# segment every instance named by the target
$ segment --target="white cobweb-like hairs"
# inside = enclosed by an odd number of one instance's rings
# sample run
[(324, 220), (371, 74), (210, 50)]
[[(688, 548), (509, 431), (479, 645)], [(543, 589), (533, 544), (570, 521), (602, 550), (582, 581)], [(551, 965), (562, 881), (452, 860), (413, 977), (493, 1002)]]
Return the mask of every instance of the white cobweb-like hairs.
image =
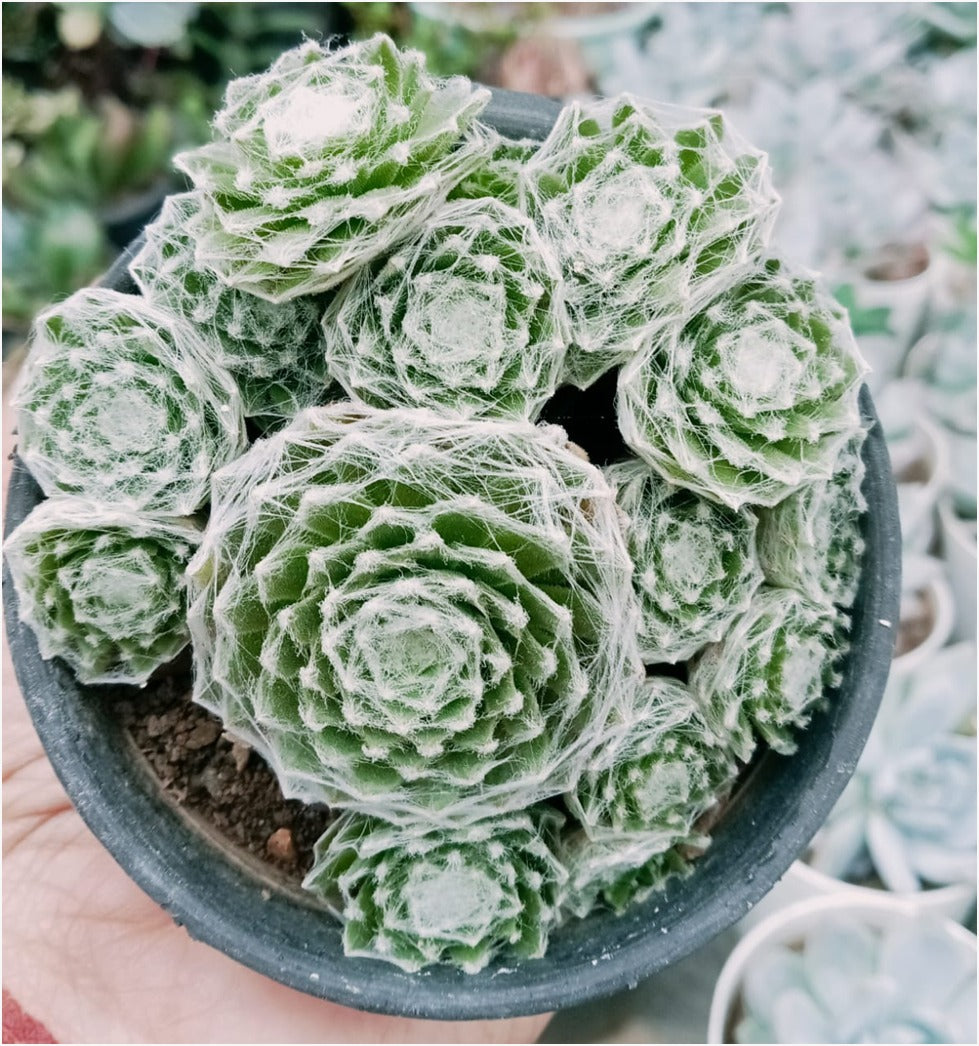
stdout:
[(486, 136), (487, 146), (474, 162), (470, 171), (449, 193), (448, 200), (493, 198), (527, 214), (526, 169), (528, 164), (539, 148), (540, 142), (528, 139), (509, 139), (481, 124), (480, 130)]
[(466, 131), (489, 100), (489, 92), (460, 76), (441, 80), (427, 74), (421, 53), (398, 50), (387, 36), (379, 36), (332, 51), (312, 41), (282, 55), (267, 72), (231, 81), (214, 124), (216, 141), (178, 155), (175, 162), (205, 195), (204, 230), (197, 244), (197, 260), (237, 287), (277, 302), (327, 290), (419, 228), (484, 148), (481, 138)]
[(816, 604), (849, 608), (853, 603), (858, 589), (864, 542), (860, 532), (860, 519), (868, 505), (861, 489), (865, 473), (860, 451), (866, 434), (862, 431), (842, 448), (832, 478), (808, 484), (772, 508), (759, 511), (758, 553), (766, 578), (771, 584), (796, 589)]
[(739, 619), (721, 642), (707, 648), (692, 665), (689, 683), (713, 731), (726, 740), (737, 760), (748, 761), (760, 737), (779, 753), (792, 754), (798, 746), (795, 731), (805, 726), (829, 689), (840, 684), (836, 663), (843, 649), (837, 610), (812, 603), (794, 590), (765, 586), (757, 592), (748, 611)]
[(200, 539), (200, 530), (188, 520), (131, 512), (74, 498), (56, 497), (41, 502), (5, 541), (4, 550), (18, 598), (20, 619), (34, 630), (42, 658), (62, 657), (73, 669), (83, 684), (125, 683), (143, 685), (154, 670), (174, 658), (188, 643), (184, 569)]
[(665, 478), (736, 509), (746, 504), (772, 506), (805, 484), (830, 477), (841, 448), (860, 431), (861, 421), (857, 400), (860, 381), (867, 369), (856, 347), (845, 311), (819, 286), (812, 274), (793, 271), (771, 258), (685, 324), (675, 324), (665, 337), (656, 338), (619, 373), (618, 398), (619, 429), (626, 443)]
[(553, 853), (561, 814), (544, 806), (455, 829), (434, 831), (412, 825), (396, 826), (352, 812), (342, 815), (316, 844), (313, 866), (303, 883), (306, 888), (336, 903), (344, 919), (344, 947), (346, 954), (380, 958), (412, 973), (435, 962), (451, 962), (471, 974), (483, 969), (497, 952), (520, 958), (537, 958), (545, 953), (549, 930), (556, 923), (568, 874)]
[(572, 103), (563, 110), (548, 138), (527, 162), (523, 180), (528, 206), (561, 257), (568, 283), (567, 298), (572, 321), (572, 343), (568, 354), (567, 379), (584, 389), (606, 371), (630, 358), (667, 319), (691, 316), (704, 300), (729, 284), (739, 267), (757, 258), (767, 242), (778, 206), (765, 155), (746, 144), (725, 122), (721, 113), (639, 101), (627, 94), (605, 101)]
[(201, 193), (191, 192), (168, 197), (158, 218), (146, 228), (146, 243), (129, 265), (129, 271), (146, 299), (191, 322), (211, 350), (211, 359), (233, 377), (241, 395), (245, 417), (259, 418), (264, 425), (290, 419), (303, 408), (326, 402), (332, 387), (326, 372), (321, 317), (327, 303), (321, 298), (300, 297), (277, 305), (221, 282), (216, 275), (196, 262), (195, 254), (202, 202)]
[(201, 547), (189, 569), (193, 598), (189, 615), (196, 662), (195, 698), (269, 759), (287, 795), (361, 810), (388, 819), (458, 824), (519, 808), (569, 789), (602, 739), (606, 720), (631, 694), (641, 668), (635, 644), (637, 609), (613, 496), (601, 473), (566, 447), (563, 430), (515, 423), (452, 420), (422, 410), (375, 410), (347, 405), (310, 409), (215, 476), (211, 518)]
[(416, 239), (403, 246), (376, 270), (365, 269), (348, 282), (324, 317), (327, 365), (351, 396), (375, 407), (416, 406), (463, 416), (534, 418), (554, 392), (561, 376), (567, 337), (567, 319), (563, 301), (563, 283), (557, 259), (526, 216), (493, 198), (447, 204), (426, 226)]
[(39, 315), (31, 332), (28, 355), (13, 398), (17, 414), (19, 454), (46, 494), (75, 494), (115, 506), (179, 516), (190, 515), (208, 500), (211, 472), (240, 454), (246, 443), (240, 396), (231, 377), (210, 359), (207, 348), (190, 325), (136, 296), (103, 289), (84, 289)]
[(709, 724), (685, 685), (673, 679), (651, 675), (639, 686), (635, 709), (616, 726), (605, 749), (597, 754), (565, 801), (582, 830), (564, 834), (560, 853), (571, 873), (566, 907), (574, 914), (584, 915), (602, 901), (619, 911), (662, 886), (668, 876), (685, 870), (686, 848), (704, 848), (708, 840), (697, 831), (697, 823), (734, 779), (737, 767), (725, 745)]
[(756, 516), (748, 510), (732, 510), (664, 480), (643, 462), (633, 459), (607, 467), (605, 473), (616, 494), (617, 503), (627, 518), (626, 539), (635, 567), (633, 581), (641, 609), (640, 651), (647, 664), (685, 661), (708, 643), (719, 641), (727, 628), (746, 608), (763, 579), (755, 548)]

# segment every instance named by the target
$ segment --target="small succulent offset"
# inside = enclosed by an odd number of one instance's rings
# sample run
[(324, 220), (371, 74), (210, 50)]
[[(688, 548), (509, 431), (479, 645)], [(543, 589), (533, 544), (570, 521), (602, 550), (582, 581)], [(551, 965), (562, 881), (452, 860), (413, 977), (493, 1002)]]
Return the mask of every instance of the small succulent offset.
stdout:
[(747, 611), (726, 634), (722, 641), (709, 647), (695, 660), (689, 681), (715, 734), (725, 737), (738, 760), (749, 760), (760, 736), (777, 752), (790, 755), (798, 747), (794, 731), (806, 725), (828, 689), (840, 684), (834, 663), (841, 648), (838, 615), (832, 609), (813, 604), (793, 590), (762, 586)]
[(412, 973), (434, 962), (453, 962), (469, 973), (479, 972), (502, 947), (518, 958), (537, 958), (545, 953), (549, 931), (557, 922), (568, 873), (553, 853), (561, 817), (557, 811), (544, 807), (446, 831), (399, 827), (354, 813), (343, 814), (316, 844), (314, 864), (303, 885), (339, 902), (344, 916), (344, 946), (347, 954), (382, 958)]
[(566, 797), (566, 804), (581, 829), (565, 838), (561, 853), (571, 873), (566, 908), (575, 915), (586, 915), (600, 899), (619, 913), (661, 887), (669, 876), (690, 870), (684, 853), (706, 847), (708, 839), (696, 830), (697, 823), (736, 777), (736, 763), (721, 738), (713, 733), (688, 688), (677, 680), (650, 675), (639, 688), (632, 713), (618, 723), (603, 756), (595, 758)]
[[(508, 140), (477, 122), (489, 94), (463, 78), (433, 79), (421, 59), (380, 36), (336, 51), (309, 42), (229, 87), (212, 143), (178, 158), (197, 188), (170, 200), (130, 268), (145, 297), (86, 290), (39, 317), (17, 402), (22, 456), (52, 500), (17, 529), (7, 545), (24, 619), (36, 629), (44, 656), (64, 655), (84, 681), (142, 681), (192, 638), (196, 700), (269, 761), (286, 796), (329, 804), (338, 817), (319, 842), (305, 886), (343, 917), (346, 952), (390, 961), (411, 972), (441, 961), (475, 973), (496, 956), (539, 957), (562, 920), (601, 908), (622, 912), (691, 867), (723, 799), (760, 738), (785, 753), (833, 684), (861, 554), (858, 383), (863, 370), (843, 313), (810, 277), (765, 257), (776, 202), (764, 156), (741, 141), (718, 114), (618, 99), (569, 105), (544, 144)], [(585, 387), (618, 366), (620, 434), (637, 456), (600, 470), (560, 427), (538, 423), (563, 383)], [(271, 431), (248, 448), (245, 417)], [(201, 535), (181, 516), (209, 512)]]
[(215, 142), (178, 155), (175, 164), (189, 175), (205, 198), (196, 258), (229, 284), (276, 302), (328, 290), (420, 227), (473, 165), (484, 147), (480, 141), (464, 137), (468, 126), (489, 101), (489, 92), (462, 77), (439, 80), (426, 73), (423, 57), (416, 52), (400, 52), (388, 37), (380, 35), (335, 52), (311, 41), (281, 56), (268, 72), (234, 80), (228, 86), (224, 107), (215, 118)]
[(418, 406), (471, 416), (533, 419), (554, 392), (562, 375), (567, 335), (560, 269), (556, 258), (531, 221), (514, 209), (492, 199), (450, 203), (429, 222), (419, 237), (390, 256), (378, 271), (366, 269), (348, 283), (324, 318), (327, 364), (352, 396), (375, 407)]
[(3, 545), (19, 601), (21, 619), (33, 628), (43, 658), (61, 657), (70, 664), (80, 682), (87, 684), (118, 683), (143, 684), (155, 669), (172, 660), (189, 642), (183, 575), (192, 552), (200, 540), (200, 530), (190, 521), (130, 512), (66, 498), (51, 498), (38, 505)]
[(277, 305), (226, 284), (195, 259), (203, 201), (199, 192), (169, 196), (158, 219), (146, 228), (146, 242), (128, 268), (145, 299), (187, 320), (204, 334), (216, 367), (226, 370), (236, 382), (242, 400), (244, 414), (271, 424), (294, 417), (301, 409), (324, 402), (330, 382), (326, 371), (321, 318), (325, 303), (319, 298), (299, 298)]
[(771, 186), (766, 157), (739, 139), (725, 123), (721, 114), (646, 103), (624, 95), (604, 102), (572, 103), (562, 111), (550, 135), (528, 162), (522, 183), (528, 206), (560, 256), (568, 283), (567, 298), (573, 324), (566, 379), (584, 388), (608, 370), (632, 356), (665, 321), (678, 316), (685, 319), (699, 307), (704, 296), (731, 284), (731, 273), (760, 254), (775, 216), (778, 199)]
[(817, 869), (838, 878), (865, 878), (875, 874), (892, 892), (918, 891), (928, 884), (939, 885), (974, 882), (976, 875), (976, 797), (977, 745), (974, 726), (976, 695), (974, 644), (964, 643), (944, 648), (914, 671), (891, 678), (876, 723), (854, 775), (820, 833), (813, 841), (809, 862)]
[(207, 502), (212, 471), (241, 454), (246, 442), (240, 398), (231, 377), (210, 359), (206, 344), (195, 328), (139, 298), (104, 289), (82, 290), (40, 315), (33, 326), (28, 355), (14, 397), (18, 430), (18, 452), (47, 495), (72, 494), (120, 507), (185, 517)]
[(676, 325), (667, 338), (656, 340), (622, 369), (619, 378), (619, 427), (627, 445), (665, 478), (736, 509), (745, 504), (772, 506), (807, 483), (831, 478), (840, 449), (856, 435), (861, 425), (856, 393), (865, 369), (844, 312), (810, 275), (792, 273), (781, 261), (769, 259), (686, 323)]
[(808, 484), (773, 507), (759, 511), (758, 554), (767, 581), (772, 584), (796, 589), (816, 604), (849, 608), (855, 599), (860, 575), (860, 563), (864, 545), (860, 532), (860, 520), (867, 504), (861, 490), (865, 470), (860, 453), (865, 434), (861, 431), (842, 450), (832, 478)]
[(976, 1041), (976, 952), (952, 936), (941, 921), (903, 918), (888, 929), (877, 929), (852, 916), (843, 919), (842, 914), (807, 932), (800, 948), (775, 944), (755, 955), (745, 974), (741, 995), (744, 1012), (735, 1029), (736, 1043), (964, 1043)]
[(459, 823), (525, 807), (571, 786), (601, 741), (607, 718), (628, 700), (641, 673), (635, 645), (635, 609), (628, 581), (630, 569), (611, 493), (600, 472), (567, 448), (563, 430), (541, 430), (525, 423), (465, 422), (422, 411), (376, 411), (344, 405), (313, 409), (215, 475), (210, 523), (190, 573), (194, 601), (190, 611), (196, 666), (195, 697), (266, 755), (288, 795), (360, 809), (390, 819)]
[(639, 637), (640, 651), (647, 664), (688, 660), (708, 643), (719, 641), (735, 619), (748, 609), (751, 598), (763, 579), (755, 549), (756, 517), (748, 510), (735, 511), (661, 479), (643, 463), (634, 459), (608, 467), (605, 474), (616, 491), (617, 503), (629, 520), (626, 529), (628, 547), (635, 566), (634, 583), (642, 613)]

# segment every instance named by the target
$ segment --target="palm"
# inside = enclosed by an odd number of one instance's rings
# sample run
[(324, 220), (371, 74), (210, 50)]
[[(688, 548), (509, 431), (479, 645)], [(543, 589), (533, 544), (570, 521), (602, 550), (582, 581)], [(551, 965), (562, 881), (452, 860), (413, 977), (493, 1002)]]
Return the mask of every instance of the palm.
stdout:
[(522, 1042), (535, 1040), (547, 1021), (546, 1015), (502, 1022), (444, 1023), (373, 1016), (307, 997), (248, 970), (205, 945), (195, 942), (125, 876), (75, 813), (47, 761), (24, 706), (5, 649), (3, 700), (4, 981), (24, 1009), (43, 1022), (61, 1042)]

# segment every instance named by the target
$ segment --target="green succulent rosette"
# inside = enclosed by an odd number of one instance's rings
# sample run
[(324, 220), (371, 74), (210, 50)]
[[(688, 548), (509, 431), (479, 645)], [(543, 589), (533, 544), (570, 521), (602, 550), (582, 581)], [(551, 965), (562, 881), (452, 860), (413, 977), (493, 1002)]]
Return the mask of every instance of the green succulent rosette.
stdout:
[(228, 85), (224, 107), (214, 119), (215, 142), (177, 155), (175, 161), (207, 198), (196, 258), (226, 282), (276, 303), (330, 289), (416, 231), (443, 202), (450, 188), (467, 174), (484, 145), (466, 131), (489, 100), (489, 92), (462, 77), (439, 79), (428, 75), (421, 53), (398, 50), (389, 38), (381, 35), (332, 51), (312, 41), (282, 55), (267, 72), (234, 80)]
[(534, 418), (556, 389), (564, 361), (567, 322), (562, 297), (562, 279), (557, 261), (530, 221), (513, 208), (491, 199), (447, 204), (415, 240), (401, 248), (376, 271), (364, 270), (345, 286), (324, 318), (327, 365), (350, 395), (372, 406), (429, 407), (444, 413), (517, 419)]
[(438, 962), (453, 963), (471, 975), (484, 968), (497, 953), (520, 958), (537, 958), (545, 953), (549, 932), (558, 915), (568, 874), (552, 852), (561, 815), (545, 808), (527, 813), (516, 813), (456, 829), (432, 831), (414, 826), (397, 826), (355, 813), (343, 814), (316, 844), (313, 866), (303, 882), (306, 888), (338, 904), (344, 921), (343, 943), (345, 954), (382, 959), (412, 973)]
[(760, 738), (780, 754), (793, 754), (797, 748), (796, 731), (807, 725), (813, 711), (822, 703), (828, 689), (839, 685), (840, 679), (836, 664), (842, 651), (838, 611), (812, 603), (794, 590), (763, 586), (753, 599), (751, 607), (719, 644), (711, 646), (695, 661), (690, 674), (690, 686), (715, 734), (724, 739), (737, 759), (747, 762)]
[(862, 432), (843, 448), (831, 479), (811, 483), (773, 507), (759, 512), (758, 553), (766, 579), (774, 585), (796, 589), (814, 603), (849, 608), (854, 602), (859, 584), (861, 562), (865, 544), (860, 532), (861, 517), (868, 505), (861, 489), (865, 472), (860, 450), (866, 433)]
[(765, 154), (747, 145), (716, 112), (639, 101), (627, 94), (607, 101), (575, 102), (563, 108), (550, 135), (527, 163), (524, 182), (529, 208), (560, 255), (568, 284), (567, 299), (572, 321), (572, 343), (568, 354), (567, 379), (584, 389), (609, 369), (631, 358), (668, 319), (690, 317), (710, 295), (729, 285), (739, 267), (757, 258), (767, 240), (778, 207)]
[(143, 685), (154, 670), (173, 659), (189, 642), (183, 572), (200, 538), (200, 531), (191, 521), (111, 508), (80, 499), (59, 497), (42, 501), (7, 539), (3, 547), (18, 598), (20, 619), (34, 630), (42, 658), (60, 657), (69, 664), (82, 684), (126, 683)]
[(208, 500), (211, 472), (240, 454), (246, 443), (240, 398), (231, 377), (210, 361), (206, 347), (191, 326), (137, 297), (103, 289), (85, 289), (41, 314), (33, 325), (27, 357), (14, 395), (20, 456), (47, 495), (73, 494), (118, 507), (177, 516), (191, 515)]
[(515, 423), (452, 420), (428, 412), (339, 406), (312, 409), (215, 476), (211, 517), (202, 545), (189, 570), (194, 599), (189, 612), (196, 662), (195, 698), (268, 758), (288, 796), (355, 808), (384, 818), (456, 824), (527, 806), (570, 787), (601, 740), (608, 715), (628, 700), (641, 668), (635, 646), (636, 609), (612, 494), (600, 472), (566, 447), (563, 430)]
[(566, 908), (580, 917), (602, 902), (618, 911), (662, 888), (668, 876), (685, 872), (689, 850), (707, 846), (707, 840), (697, 829), (697, 824), (735, 777), (736, 767), (730, 753), (704, 717), (686, 685), (672, 678), (649, 676), (639, 688), (635, 708), (620, 723), (564, 800), (580, 829), (566, 834), (560, 854), (570, 873)]
[(728, 626), (747, 609), (752, 596), (763, 580), (755, 545), (757, 518), (748, 510), (735, 511), (663, 480), (644, 463), (634, 459), (607, 467), (605, 473), (616, 492), (617, 503), (625, 515), (627, 544), (635, 566), (633, 582), (641, 606), (640, 651), (647, 664), (684, 662), (709, 643), (720, 640)]
[(620, 371), (618, 390), (619, 429), (629, 447), (668, 480), (735, 509), (745, 504), (772, 506), (807, 483), (830, 478), (841, 448), (860, 431), (861, 421), (857, 400), (860, 381), (867, 369), (857, 349), (846, 314), (809, 274), (794, 273), (772, 258), (731, 290), (724, 293), (686, 324), (674, 326), (667, 337), (655, 341)]
[(129, 265), (130, 273), (146, 299), (190, 322), (210, 347), (210, 358), (233, 377), (241, 396), (245, 417), (257, 418), (264, 426), (290, 419), (306, 407), (326, 402), (333, 387), (326, 370), (321, 319), (327, 303), (321, 298), (300, 297), (277, 305), (225, 284), (196, 260), (196, 245), (200, 227), (202, 196), (195, 192), (167, 197), (160, 216), (146, 228), (146, 242)]

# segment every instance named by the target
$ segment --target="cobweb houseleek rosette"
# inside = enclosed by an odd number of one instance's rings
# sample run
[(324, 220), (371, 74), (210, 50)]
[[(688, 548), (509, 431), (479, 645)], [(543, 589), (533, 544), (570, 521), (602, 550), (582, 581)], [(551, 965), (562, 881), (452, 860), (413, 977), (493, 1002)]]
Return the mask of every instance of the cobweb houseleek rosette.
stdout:
[(565, 833), (560, 854), (570, 870), (567, 910), (581, 917), (602, 901), (619, 912), (663, 886), (669, 876), (686, 872), (687, 857), (709, 844), (696, 825), (736, 776), (736, 766), (729, 750), (707, 721), (684, 683), (653, 675), (641, 683), (635, 707), (615, 727), (605, 747), (598, 752), (564, 801), (581, 830)]
[(138, 297), (103, 289), (85, 289), (39, 315), (31, 332), (28, 354), (14, 394), (20, 456), (47, 495), (73, 494), (118, 507), (181, 516), (192, 514), (207, 501), (212, 471), (241, 454), (246, 442), (240, 398), (231, 377), (211, 360), (206, 346), (190, 325)]
[(326, 402), (333, 386), (326, 372), (321, 318), (327, 302), (322, 298), (298, 298), (277, 305), (226, 284), (197, 262), (194, 251), (200, 230), (202, 194), (193, 192), (168, 197), (158, 218), (146, 228), (146, 242), (128, 268), (145, 299), (191, 322), (207, 345), (212, 360), (232, 376), (241, 395), (244, 414), (270, 424), (291, 418), (303, 408)]
[(558, 386), (564, 359), (568, 331), (560, 268), (550, 248), (542, 241), (532, 223), (513, 208), (491, 199), (446, 204), (417, 238), (402, 247), (376, 270), (364, 269), (346, 285), (324, 317), (327, 367), (352, 396), (375, 407), (417, 406), (460, 415), (523, 419), (534, 418)]
[(540, 146), (540, 142), (527, 139), (509, 139), (481, 125), (481, 130), (487, 137), (487, 147), (474, 162), (472, 169), (449, 193), (448, 200), (493, 198), (519, 210), (527, 214), (527, 197), (525, 185), (525, 176), (527, 165)]
[(728, 286), (740, 267), (758, 257), (767, 240), (778, 206), (765, 154), (746, 145), (717, 112), (639, 101), (627, 94), (610, 100), (573, 103), (564, 108), (546, 141), (527, 163), (523, 181), (528, 208), (560, 256), (568, 284), (567, 298), (572, 321), (572, 344), (568, 353), (567, 379), (583, 389), (608, 370), (631, 357), (668, 318), (690, 316), (708, 296)]
[(203, 543), (189, 570), (194, 597), (190, 612), (197, 670), (195, 698), (266, 755), (288, 796), (357, 808), (387, 819), (459, 823), (526, 806), (569, 788), (602, 738), (606, 718), (624, 701), (641, 670), (635, 645), (636, 608), (612, 494), (599, 471), (566, 449), (564, 431), (518, 423), (464, 422), (417, 410), (374, 411), (349, 405), (312, 409), (215, 476), (213, 509)]
[(3, 547), (18, 598), (20, 619), (33, 629), (43, 659), (60, 657), (69, 664), (82, 684), (126, 683), (143, 685), (154, 670), (173, 659), (189, 642), (183, 572), (200, 538), (200, 530), (190, 521), (112, 508), (78, 498), (54, 497), (40, 503), (7, 539)]
[(748, 510), (735, 511), (663, 480), (643, 462), (634, 459), (607, 467), (605, 473), (616, 494), (617, 503), (625, 515), (627, 544), (635, 566), (633, 581), (641, 609), (640, 651), (647, 664), (685, 661), (708, 643), (719, 641), (727, 628), (746, 608), (763, 579), (755, 547), (756, 517)]
[(427, 74), (421, 53), (398, 50), (389, 38), (381, 35), (332, 51), (312, 41), (282, 55), (267, 72), (234, 80), (227, 87), (224, 107), (214, 119), (215, 142), (177, 155), (175, 162), (206, 196), (205, 230), (198, 240), (197, 258), (224, 281), (275, 302), (328, 290), (417, 230), (441, 204), (452, 185), (466, 175), (484, 145), (467, 129), (489, 100), (489, 92), (460, 76), (442, 80)]
[(628, 446), (668, 480), (736, 509), (746, 504), (770, 507), (809, 482), (829, 479), (842, 449), (862, 428), (857, 399), (860, 381), (867, 369), (858, 352), (846, 314), (809, 274), (791, 271), (781, 262), (771, 258), (735, 287), (717, 298), (687, 324), (673, 326), (667, 336), (653, 341), (620, 372), (618, 388), (619, 429)]
[(690, 672), (690, 686), (715, 736), (721, 737), (739, 761), (749, 760), (760, 738), (780, 754), (792, 754), (797, 749), (796, 731), (807, 725), (811, 716), (830, 690), (841, 682), (837, 666), (845, 642), (837, 610), (811, 603), (795, 590), (761, 586), (748, 611), (735, 624), (720, 643), (711, 646), (695, 660)]
[(413, 825), (397, 826), (352, 812), (342, 815), (316, 844), (313, 865), (302, 885), (336, 904), (344, 920), (343, 942), (345, 954), (385, 960), (411, 973), (438, 962), (454, 964), (471, 975), (484, 968), (498, 952), (506, 957), (537, 958), (545, 953), (549, 931), (557, 919), (568, 874), (552, 852), (561, 815), (544, 807), (449, 830), (433, 830)]
[(772, 508), (759, 511), (758, 554), (766, 579), (772, 584), (796, 589), (816, 604), (849, 608), (854, 602), (858, 588), (864, 543), (860, 531), (860, 518), (868, 506), (861, 489), (865, 471), (860, 452), (866, 432), (861, 431), (842, 449), (831, 479), (810, 483)]

